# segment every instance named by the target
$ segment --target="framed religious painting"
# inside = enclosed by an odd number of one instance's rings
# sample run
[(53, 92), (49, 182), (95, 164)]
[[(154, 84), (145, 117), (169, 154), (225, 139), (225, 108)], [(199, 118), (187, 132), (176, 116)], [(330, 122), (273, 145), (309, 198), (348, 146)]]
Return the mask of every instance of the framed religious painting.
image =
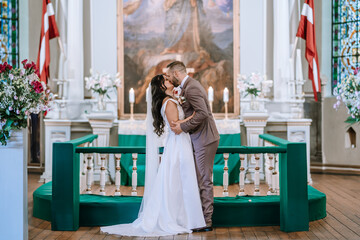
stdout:
[(186, 66), (189, 75), (200, 82), (207, 92), (210, 86), (214, 89), (213, 110), (215, 116), (221, 117), (225, 111), (225, 105), (223, 101), (223, 92), (225, 88), (229, 89), (228, 116), (239, 116), (239, 94), (237, 90), (236, 78), (239, 72), (239, 2), (230, 0), (118, 0), (117, 4), (118, 18), (118, 70), (123, 76), (123, 86), (118, 91), (118, 118), (127, 118), (130, 112), (129, 94), (131, 87), (134, 91), (135, 95), (134, 113), (136, 118), (143, 118), (146, 114), (146, 90), (151, 80), (155, 75), (163, 73), (169, 63), (176, 60), (182, 61)]

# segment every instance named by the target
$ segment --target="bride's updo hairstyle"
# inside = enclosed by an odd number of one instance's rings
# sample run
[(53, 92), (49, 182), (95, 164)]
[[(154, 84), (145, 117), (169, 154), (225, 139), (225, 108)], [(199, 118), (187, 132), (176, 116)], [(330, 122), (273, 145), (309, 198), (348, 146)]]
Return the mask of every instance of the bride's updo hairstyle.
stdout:
[(165, 92), (167, 89), (164, 83), (165, 79), (163, 75), (159, 74), (152, 78), (151, 82), (152, 104), (152, 112), (153, 118), (154, 120), (153, 125), (155, 129), (155, 133), (159, 136), (160, 136), (164, 133), (164, 129), (165, 125), (164, 120), (161, 114), (161, 109), (163, 101), (168, 95)]

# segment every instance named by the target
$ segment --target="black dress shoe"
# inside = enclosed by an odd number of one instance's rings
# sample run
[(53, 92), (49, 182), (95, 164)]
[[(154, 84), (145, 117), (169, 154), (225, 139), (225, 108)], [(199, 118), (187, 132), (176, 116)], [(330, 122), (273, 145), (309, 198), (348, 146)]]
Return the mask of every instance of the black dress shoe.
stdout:
[(205, 227), (193, 229), (191, 230), (195, 233), (196, 232), (204, 232), (213, 231), (213, 227), (211, 226), (205, 226)]

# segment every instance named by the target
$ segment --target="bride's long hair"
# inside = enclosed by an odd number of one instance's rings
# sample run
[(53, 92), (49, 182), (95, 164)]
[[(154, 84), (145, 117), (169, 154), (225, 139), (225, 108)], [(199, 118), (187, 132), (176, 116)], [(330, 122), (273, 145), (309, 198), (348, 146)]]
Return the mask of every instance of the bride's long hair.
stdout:
[(157, 135), (160, 136), (164, 133), (164, 129), (165, 125), (164, 120), (161, 114), (161, 110), (163, 102), (164, 99), (169, 96), (165, 93), (167, 89), (164, 83), (165, 83), (165, 79), (163, 75), (159, 74), (152, 78), (151, 82), (152, 104), (152, 115), (154, 120), (153, 123), (154, 128)]

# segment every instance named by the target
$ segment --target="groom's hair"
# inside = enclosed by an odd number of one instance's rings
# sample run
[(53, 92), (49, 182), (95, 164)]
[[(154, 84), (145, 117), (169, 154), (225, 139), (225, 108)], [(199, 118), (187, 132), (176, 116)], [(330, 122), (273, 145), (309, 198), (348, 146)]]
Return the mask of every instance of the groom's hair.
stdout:
[(174, 70), (181, 72), (186, 73), (186, 68), (183, 62), (179, 61), (174, 61), (167, 65), (167, 68), (171, 70), (169, 71), (176, 71)]

